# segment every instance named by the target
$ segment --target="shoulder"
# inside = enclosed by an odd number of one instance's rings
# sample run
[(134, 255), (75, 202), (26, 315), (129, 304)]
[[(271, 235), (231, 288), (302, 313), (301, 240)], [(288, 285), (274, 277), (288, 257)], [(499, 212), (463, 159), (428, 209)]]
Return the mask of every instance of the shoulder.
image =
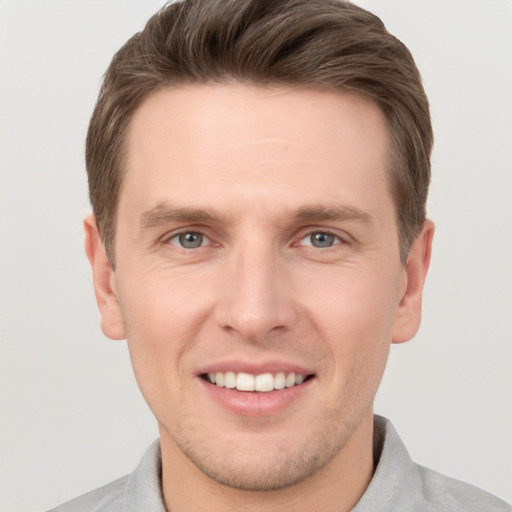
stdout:
[(512, 512), (512, 508), (500, 499), (474, 486), (445, 476), (415, 463), (412, 459), (400, 438), (390, 422), (382, 417), (376, 416), (374, 428), (374, 458), (377, 462), (374, 474), (369, 486), (353, 512), (484, 512)]
[(422, 481), (422, 493), (425, 504), (428, 504), (428, 510), (437, 511), (442, 510), (472, 512), (512, 512), (512, 507), (505, 502), (495, 496), (472, 485), (443, 475), (437, 472), (419, 465), (416, 465), (417, 469)]
[(160, 484), (161, 470), (161, 457), (160, 446), (158, 440), (150, 446), (133, 472), (106, 485), (63, 504), (49, 512), (165, 512)]
[(125, 476), (110, 483), (71, 500), (48, 512), (121, 512), (122, 508), (122, 502), (124, 493), (128, 480), (129, 476)]

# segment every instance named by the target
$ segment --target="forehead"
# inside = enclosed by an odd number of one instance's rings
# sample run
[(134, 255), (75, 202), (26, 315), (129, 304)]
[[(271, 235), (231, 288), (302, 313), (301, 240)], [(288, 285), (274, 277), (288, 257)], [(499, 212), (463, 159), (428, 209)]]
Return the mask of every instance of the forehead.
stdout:
[(386, 172), (388, 157), (388, 137), (385, 120), (378, 107), (371, 101), (360, 96), (336, 92), (284, 87), (266, 88), (234, 83), (219, 85), (190, 85), (160, 90), (148, 98), (133, 115), (127, 134), (127, 169), (121, 193), (121, 203), (126, 189), (134, 205), (142, 201), (158, 204), (171, 199), (178, 202), (177, 194), (194, 194), (199, 204), (204, 199), (212, 200), (216, 192), (219, 200), (229, 192), (247, 201), (264, 188), (268, 201), (292, 202), (299, 192), (304, 203), (317, 202), (319, 194), (335, 195), (334, 200), (343, 202), (344, 194), (363, 193), (371, 205), (373, 193), (368, 187), (368, 179), (373, 180), (374, 187), (387, 188)]

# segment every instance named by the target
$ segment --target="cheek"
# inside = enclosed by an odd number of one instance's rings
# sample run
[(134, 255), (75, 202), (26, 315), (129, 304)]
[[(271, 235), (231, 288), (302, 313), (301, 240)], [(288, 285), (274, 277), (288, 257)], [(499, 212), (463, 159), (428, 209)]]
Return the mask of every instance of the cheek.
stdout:
[(392, 337), (393, 314), (394, 310), (389, 299), (372, 279), (365, 282), (362, 278), (352, 286), (345, 281), (344, 292), (338, 294), (331, 304), (330, 315), (333, 319), (330, 325), (330, 349), (334, 366), (333, 371), (333, 380), (344, 398), (340, 401), (357, 410), (371, 407), (386, 366)]
[(144, 337), (146, 342), (157, 346), (162, 343), (167, 347), (171, 341), (179, 341), (183, 334), (194, 329), (194, 325), (198, 325), (200, 318), (204, 317), (209, 302), (208, 295), (208, 287), (201, 287), (201, 279), (196, 277), (192, 278), (186, 275), (181, 276), (174, 273), (149, 271), (138, 275), (132, 279), (124, 281), (125, 286), (120, 290), (121, 306), (129, 336), (140, 338)]
[(373, 272), (352, 272), (345, 269), (340, 270), (323, 279), (317, 276), (313, 290), (304, 296), (308, 316), (321, 336), (327, 342), (335, 360), (345, 365), (351, 361), (355, 363), (363, 359), (366, 365), (376, 364), (381, 365), (386, 356), (391, 342), (394, 320), (397, 304), (397, 295), (393, 279)]
[(193, 349), (197, 335), (207, 315), (207, 308), (204, 294), (197, 291), (196, 286), (190, 286), (180, 280), (167, 278), (161, 275), (148, 278), (140, 275), (136, 278), (124, 282), (125, 286), (119, 290), (121, 308), (123, 315), (132, 365), (140, 387), (146, 396), (152, 392), (152, 388), (172, 388), (170, 382), (180, 382), (180, 376), (184, 370), (181, 364), (186, 353)]

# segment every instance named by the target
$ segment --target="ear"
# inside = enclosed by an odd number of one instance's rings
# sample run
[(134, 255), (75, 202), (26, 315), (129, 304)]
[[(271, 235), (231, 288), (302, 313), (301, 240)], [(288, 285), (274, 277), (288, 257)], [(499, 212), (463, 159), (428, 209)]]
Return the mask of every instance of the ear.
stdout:
[(423, 289), (430, 262), (433, 236), (434, 232), (434, 225), (430, 220), (426, 220), (423, 225), (419, 235), (412, 244), (409, 251), (407, 262), (403, 270), (404, 274), (404, 284), (401, 293), (401, 298), (396, 315), (392, 341), (394, 343), (402, 343), (410, 340), (417, 332), (421, 322)]
[(91, 214), (84, 219), (85, 241), (85, 250), (92, 269), (94, 288), (97, 302), (101, 316), (101, 328), (104, 334), (111, 339), (118, 340), (125, 338), (125, 331), (122, 317), (115, 286), (115, 274), (109, 262), (99, 235), (95, 217)]

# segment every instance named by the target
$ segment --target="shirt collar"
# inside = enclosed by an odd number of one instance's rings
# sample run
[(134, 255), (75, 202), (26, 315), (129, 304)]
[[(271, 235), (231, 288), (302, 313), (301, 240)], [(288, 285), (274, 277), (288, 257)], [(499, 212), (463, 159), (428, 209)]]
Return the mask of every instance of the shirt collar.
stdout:
[[(405, 447), (391, 423), (381, 416), (374, 416), (374, 457), (376, 468), (372, 479), (367, 489), (352, 512), (388, 512), (400, 510), (407, 510), (407, 506), (413, 504), (413, 490), (421, 487), (421, 478)], [(138, 467), (130, 476), (127, 482), (123, 497), (122, 512), (166, 512), (163, 501), (161, 481), (161, 453), (159, 441), (155, 441), (146, 452)]]
[(166, 512), (163, 500), (161, 481), (161, 453), (159, 440), (157, 440), (149, 447), (135, 471), (130, 475), (126, 485), (123, 497), (122, 508), (122, 512)]
[(352, 512), (394, 512), (412, 510), (415, 502), (415, 491), (421, 488), (421, 476), (393, 426), (387, 419), (376, 415), (374, 419), (374, 458), (376, 466), (374, 474), (370, 483), (360, 500)]

